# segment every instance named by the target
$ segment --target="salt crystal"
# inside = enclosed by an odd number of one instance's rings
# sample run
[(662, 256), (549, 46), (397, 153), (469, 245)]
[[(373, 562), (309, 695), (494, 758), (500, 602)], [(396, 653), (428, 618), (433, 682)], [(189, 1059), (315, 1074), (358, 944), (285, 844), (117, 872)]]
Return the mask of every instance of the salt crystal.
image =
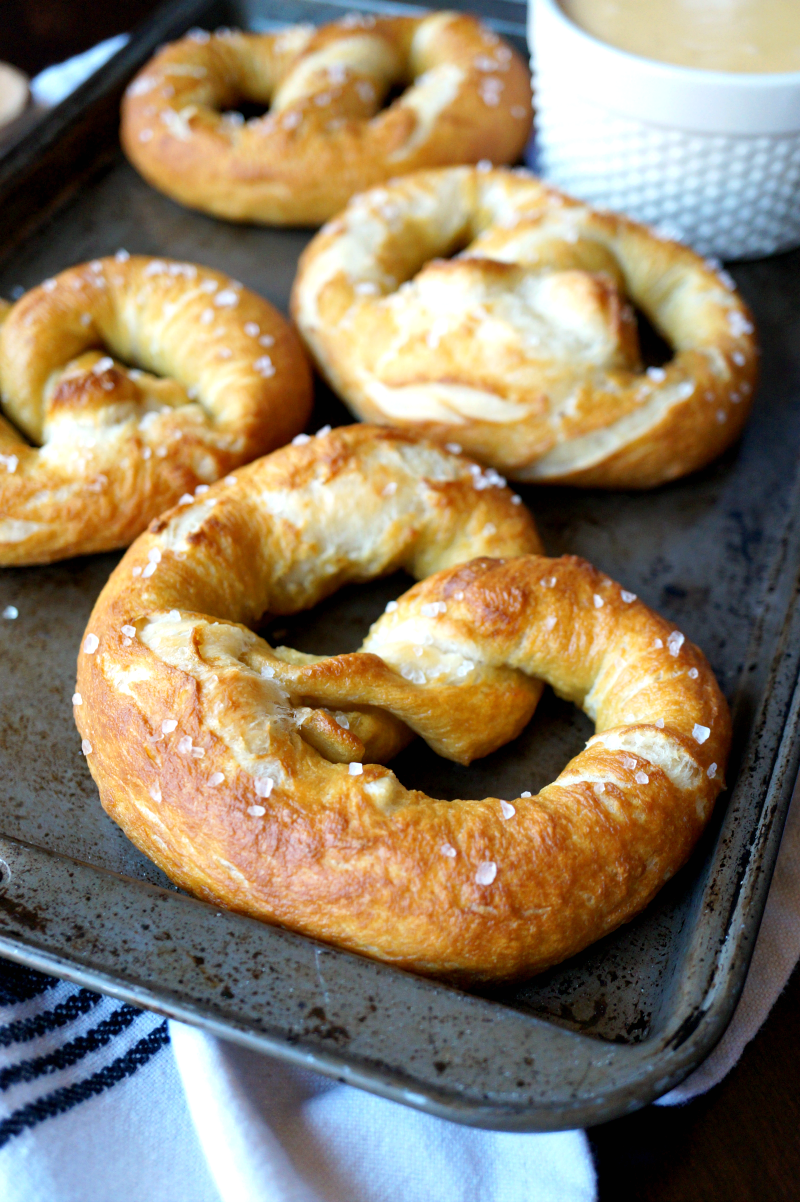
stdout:
[(234, 485), (238, 482), (236, 475), (229, 475), (224, 478), (224, 483), (230, 486)]
[(169, 611), (168, 620), (173, 622), (177, 622), (181, 621), (182, 617), (181, 613), (177, 609), (173, 609)]
[(636, 773), (634, 778), (637, 783), (641, 784), (645, 784), (649, 783), (649, 777), (645, 772), (640, 770)]
[(275, 341), (274, 337), (268, 334), (264, 334), (259, 337), (258, 341), (261, 346), (266, 348), (270, 347), (274, 345)]
[(663, 718), (658, 718), (654, 724), (658, 729), (663, 729), (665, 724)]
[(87, 756), (91, 753), (93, 749), (91, 742), (87, 739), (82, 739), (81, 746), (82, 753)]
[(698, 669), (694, 667), (692, 667), (687, 674), (691, 679), (697, 679), (699, 674)]
[(179, 739), (177, 746), (177, 749), (180, 754), (187, 754), (191, 752), (192, 748), (192, 740), (191, 736), (184, 736)]
[(239, 301), (239, 296), (232, 288), (227, 288), (217, 293), (214, 300), (215, 305), (221, 307), (233, 307), (237, 305)]
[(136, 634), (136, 628), (132, 625), (126, 624), (121, 627), (121, 631), (126, 637), (133, 638)]
[(275, 375), (275, 368), (273, 363), (269, 356), (265, 355), (255, 361), (253, 365), (256, 371), (264, 378), (269, 378)]
[(149, 794), (152, 799), (157, 802), (161, 802), (163, 800), (160, 785), (157, 781), (149, 790)]
[(151, 577), (157, 569), (157, 563), (150, 561), (152, 562), (148, 562), (142, 571), (142, 577), (147, 578)]
[(455, 442), (449, 442), (445, 444), (445, 449), (451, 453), (456, 455), (461, 454), (463, 449), (461, 445)]
[(222, 772), (217, 771), (211, 774), (208, 780), (209, 785), (212, 787), (216, 787), (222, 783), (225, 778)]
[(545, 619), (543, 624), (545, 631), (552, 631), (555, 626), (557, 622), (557, 617), (554, 615), (548, 615)]
[(623, 757), (623, 765), (627, 770), (632, 770), (637, 767), (637, 762), (635, 758), (627, 755)]
[(709, 738), (711, 731), (709, 727), (696, 723), (693, 728), (692, 735), (696, 742), (702, 745)]
[(78, 706), (82, 705), (82, 697), (80, 693), (77, 692), (72, 695), (72, 703), (74, 706)]
[(262, 817), (266, 812), (265, 807), (258, 805), (252, 805), (247, 808), (248, 815), (255, 817)]
[(178, 506), (184, 506), (193, 503), (194, 497), (188, 493), (184, 493), (180, 498), (178, 502)]
[(398, 607), (398, 602), (395, 600), (390, 600), (387, 604), (384, 612), (389, 613), (396, 611)]
[[(18, 607), (11, 605), (7, 605), (3, 611), (3, 618), (7, 620), (15, 620), (19, 615)], [(88, 638), (95, 638), (97, 637), (92, 635)], [(94, 648), (92, 646), (92, 651), (96, 649), (96, 643)], [(87, 637), (87, 643), (89, 640)]]
[(524, 791), (520, 794), (521, 798), (529, 798), (532, 796), (531, 792), (526, 790), (527, 791)]
[(386, 485), (382, 491), (382, 496), (387, 497), (393, 496), (396, 492), (398, 487), (396, 482), (392, 481)]
[(161, 551), (157, 548), (152, 548), (148, 553), (148, 560), (152, 562), (158, 564), (161, 560)]
[(454, 593), (454, 599), (457, 601), (464, 601), (464, 592), (460, 590)]
[(664, 645), (662, 639), (658, 637), (653, 640), (653, 647), (657, 649), (663, 648)]
[(350, 775), (357, 776), (363, 774), (363, 767), (362, 763), (353, 761), (349, 764), (348, 769)]
[(511, 498), (511, 503), (516, 506), (522, 504), (522, 498), (518, 495), (514, 494)]
[(603, 598), (598, 595), (599, 594), (594, 594), (593, 597), (594, 606), (598, 609), (603, 607), (604, 603)]
[(434, 617), (441, 613), (446, 613), (446, 603), (439, 601), (421, 605), (421, 613), (427, 617)]
[(267, 798), (271, 795), (275, 782), (271, 777), (266, 776), (262, 776), (254, 779), (254, 788), (257, 795), (263, 798)]
[(667, 646), (672, 656), (677, 657), (685, 640), (685, 636), (680, 632), (676, 630), (669, 635), (667, 641)]
[(628, 591), (623, 589), (621, 592), (621, 599), (626, 603), (631, 603), (637, 598), (637, 594)]
[(663, 382), (666, 378), (666, 372), (663, 368), (657, 367), (649, 367), (646, 372), (647, 377), (652, 381), (658, 383)]
[(505, 819), (509, 819), (515, 815), (516, 811), (515, 807), (511, 804), (504, 800), (501, 800), (500, 805), (502, 814)]
[(310, 441), (310, 435), (303, 433), (296, 435), (292, 440), (292, 445), (299, 446), (304, 445)]
[(485, 861), (480, 864), (477, 869), (475, 875), (475, 881), (480, 885), (487, 886), (493, 883), (497, 874), (497, 867), (495, 862), (489, 861)]
[(457, 854), (456, 850), (453, 846), (448, 843), (444, 843), (441, 848), (441, 853), (449, 858), (454, 858)]
[(709, 766), (707, 770), (707, 777), (710, 779), (714, 779), (717, 774), (717, 764), (712, 762)]
[(201, 496), (208, 491), (210, 486), (206, 484), (199, 484), (195, 489), (195, 497)]
[(594, 790), (596, 794), (601, 795), (605, 792), (605, 782), (596, 782), (594, 785)]
[(132, 574), (135, 578), (142, 574), (142, 567), (137, 565), (132, 568)]
[(331, 431), (332, 428), (330, 424), (326, 424), (319, 429), (316, 433), (316, 437), (319, 438), (327, 436)]
[[(89, 633), (84, 640), (83, 649), (86, 654), (93, 654), (97, 649), (99, 645), (99, 639), (97, 635), (93, 633)], [(4, 616), (11, 616), (16, 617), (17, 615), (16, 610), (12, 616), (6, 611), (4, 611)], [(9, 607), (10, 609), (15, 607)]]
[(161, 728), (163, 734), (168, 734), (173, 732), (177, 727), (177, 720), (173, 719), (166, 719), (162, 721)]

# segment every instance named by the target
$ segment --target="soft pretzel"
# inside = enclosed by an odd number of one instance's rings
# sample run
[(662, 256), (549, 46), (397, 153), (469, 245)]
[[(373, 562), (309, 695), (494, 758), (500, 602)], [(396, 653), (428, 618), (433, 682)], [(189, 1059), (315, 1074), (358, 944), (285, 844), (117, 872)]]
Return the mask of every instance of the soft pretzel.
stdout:
[[(516, 53), (471, 15), (443, 12), (418, 18), (354, 16), (317, 28), (301, 25), (278, 34), (249, 34), (224, 30), (212, 36), (199, 30), (160, 51), (129, 86), (123, 103), (121, 137), (128, 158), (152, 185), (183, 204), (229, 219), (274, 224), (318, 225), (340, 210), (352, 194), (393, 176), (426, 167), (481, 159), (512, 163), (523, 150), (532, 125), (529, 71)], [(246, 120), (232, 108), (243, 100), (270, 106), (265, 116)], [(393, 88), (407, 89), (384, 110), (380, 107)]]
[(182, 497), (287, 441), (304, 426), (312, 404), (310, 369), (296, 333), (270, 304), (221, 273), (191, 264), (119, 254), (75, 267), (33, 289), (0, 314), (0, 381), (5, 419), (0, 416), (0, 564), (36, 563), (128, 545), (158, 513)]
[[(420, 173), (361, 195), (313, 240), (302, 257), (293, 295), (294, 316), (323, 373), (361, 419), (415, 428), (430, 437), (450, 439), (515, 480), (617, 488), (648, 488), (699, 468), (721, 453), (740, 434), (750, 407), (756, 375), (756, 352), (751, 317), (728, 277), (687, 248), (623, 217), (594, 211), (523, 172), (463, 167)], [(633, 304), (638, 306), (675, 351), (664, 367), (642, 367)]]
[[(280, 451), (236, 473), (236, 484), (219, 484), (189, 508), (165, 514), (127, 552), (95, 605), (80, 652), (75, 714), (87, 760), (106, 810), (174, 881), (202, 898), (408, 968), (464, 980), (526, 976), (575, 952), (636, 914), (685, 860), (721, 788), (730, 735), (726, 705), (703, 655), (665, 621), (583, 560), (541, 558), (532, 521), (493, 473), (393, 432), (354, 426)], [(404, 787), (382, 763), (416, 731), (443, 755), (465, 763), (514, 737), (532, 714), (543, 679), (594, 717), (598, 733), (553, 783), (535, 797), (443, 802)], [(269, 645), (252, 631), (265, 616), (306, 609), (344, 583), (361, 581), (402, 566), (424, 580), (387, 608), (358, 653), (323, 658)]]

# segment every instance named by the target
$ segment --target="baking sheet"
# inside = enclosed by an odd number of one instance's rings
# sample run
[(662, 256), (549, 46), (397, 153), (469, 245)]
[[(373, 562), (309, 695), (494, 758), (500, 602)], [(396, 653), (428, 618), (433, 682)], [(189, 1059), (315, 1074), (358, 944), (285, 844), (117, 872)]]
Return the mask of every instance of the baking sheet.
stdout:
[[(693, 859), (640, 918), (567, 963), (522, 986), (469, 995), (210, 907), (181, 895), (103, 813), (82, 755), (71, 708), (76, 650), (92, 603), (119, 556), (108, 555), (0, 573), (0, 610), (14, 604), (20, 617), (0, 623), (0, 953), (110, 992), (456, 1121), (516, 1130), (543, 1130), (601, 1121), (643, 1104), (685, 1075), (718, 1039), (736, 1001), (755, 936), (797, 766), (798, 581), (797, 454), (800, 437), (800, 320), (796, 294), (800, 255), (736, 267), (734, 274), (756, 315), (764, 347), (762, 384), (744, 441), (715, 464), (691, 478), (647, 494), (611, 494), (562, 489), (520, 489), (538, 521), (549, 553), (582, 554), (668, 617), (706, 652), (734, 709), (734, 747), (727, 793)], [(1, 166), (0, 202), (7, 217), (0, 238), (0, 295), (31, 286), (69, 264), (125, 249), (204, 263), (226, 271), (286, 311), (296, 260), (310, 233), (229, 225), (180, 208), (145, 185), (116, 150), (116, 107), (123, 84), (157, 44), (194, 25), (245, 24), (260, 28), (295, 19), (331, 19), (344, 9), (328, 3), (209, 5), (183, 0), (160, 13), (127, 47)], [(438, 759), (417, 741), (392, 764), (405, 784), (439, 796), (513, 796), (551, 780), (592, 731), (587, 719), (549, 695), (520, 740), (467, 770)], [(340, 594), (308, 615), (280, 619), (281, 642), (321, 653), (353, 650), (388, 599), (407, 587), (397, 578)], [(320, 384), (312, 426), (351, 421), (344, 407)], [(486, 4), (505, 32), (519, 32), (524, 5)]]

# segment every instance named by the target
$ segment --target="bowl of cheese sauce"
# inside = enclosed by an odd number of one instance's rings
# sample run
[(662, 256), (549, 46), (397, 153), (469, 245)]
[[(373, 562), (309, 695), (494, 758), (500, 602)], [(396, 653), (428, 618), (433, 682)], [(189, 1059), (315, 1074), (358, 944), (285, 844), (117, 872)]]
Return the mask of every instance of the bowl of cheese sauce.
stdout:
[(682, 238), (702, 253), (729, 259), (761, 256), (800, 245), (800, 0), (529, 0), (529, 32), (537, 116), (533, 166), (560, 187), (596, 205), (622, 211)]

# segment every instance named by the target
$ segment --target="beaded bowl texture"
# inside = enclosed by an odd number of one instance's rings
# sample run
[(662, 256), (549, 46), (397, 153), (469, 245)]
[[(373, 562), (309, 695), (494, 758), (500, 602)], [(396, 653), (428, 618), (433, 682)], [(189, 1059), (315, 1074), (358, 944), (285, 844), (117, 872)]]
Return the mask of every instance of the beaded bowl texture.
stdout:
[(529, 28), (536, 112), (536, 139), (531, 150), (531, 164), (545, 178), (594, 205), (622, 211), (639, 220), (663, 227), (704, 254), (726, 259), (760, 257), (800, 245), (800, 73), (750, 74), (703, 70), (644, 59), (601, 42), (570, 21), (556, 0), (529, 0)]

